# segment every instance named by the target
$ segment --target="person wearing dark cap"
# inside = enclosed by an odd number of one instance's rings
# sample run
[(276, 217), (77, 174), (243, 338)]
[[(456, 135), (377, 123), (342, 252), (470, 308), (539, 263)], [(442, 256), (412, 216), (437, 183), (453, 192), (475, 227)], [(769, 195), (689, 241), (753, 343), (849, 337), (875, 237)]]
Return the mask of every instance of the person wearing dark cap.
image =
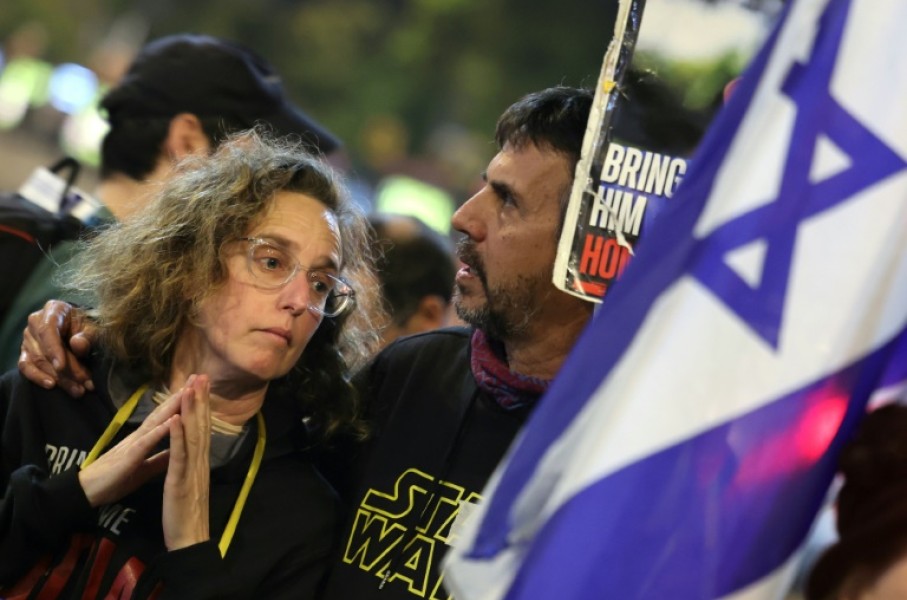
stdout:
[[(171, 176), (173, 166), (182, 158), (195, 154), (208, 154), (228, 135), (260, 123), (270, 126), (275, 134), (296, 136), (314, 151), (329, 156), (340, 148), (340, 140), (305, 113), (287, 97), (279, 76), (267, 62), (250, 49), (235, 43), (206, 35), (178, 34), (154, 40), (142, 48), (121, 82), (102, 99), (101, 108), (106, 112), (110, 127), (101, 147), (100, 183), (94, 194), (104, 206), (102, 214), (105, 219), (125, 220), (145, 206), (154, 190)], [(57, 284), (59, 268), (72, 258), (76, 247), (73, 242), (63, 242), (55, 247), (51, 256), (39, 263), (21, 289), (6, 315), (0, 315), (0, 372), (15, 367), (19, 354), (21, 336), (30, 313), (40, 308), (48, 299), (61, 297), (62, 291)]]
[(907, 405), (891, 404), (871, 412), (864, 420), (857, 433), (842, 452), (839, 464), (844, 483), (838, 495), (836, 505), (838, 540), (822, 554), (811, 570), (805, 589), (806, 600), (896, 600), (907, 598), (907, 484)]
[(382, 332), (382, 345), (386, 345), (399, 337), (437, 329), (450, 324), (454, 276), (456, 272), (453, 248), (449, 241), (417, 218), (409, 215), (385, 213), (374, 213), (369, 216), (369, 221), (375, 231), (379, 249), (383, 252), (378, 261), (378, 271), (384, 300), (391, 318), (388, 325)]

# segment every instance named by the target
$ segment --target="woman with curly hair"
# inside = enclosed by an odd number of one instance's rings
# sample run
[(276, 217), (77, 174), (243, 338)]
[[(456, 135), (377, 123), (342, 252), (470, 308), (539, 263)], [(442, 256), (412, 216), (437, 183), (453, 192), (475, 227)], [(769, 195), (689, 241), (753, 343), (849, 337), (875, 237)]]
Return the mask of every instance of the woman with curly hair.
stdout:
[(0, 485), (6, 489), (0, 502), (0, 594), (4, 597), (170, 597), (191, 598), (312, 597), (327, 564), (339, 519), (337, 498), (312, 465), (308, 447), (336, 431), (361, 429), (348, 376), (376, 347), (381, 315), (365, 219), (345, 195), (329, 168), (298, 145), (253, 131), (235, 136), (210, 157), (185, 162), (144, 213), (109, 229), (90, 242), (71, 281), (79, 291), (92, 294), (98, 336), (91, 362), (97, 388), (81, 399), (33, 385), (12, 371), (0, 380)]

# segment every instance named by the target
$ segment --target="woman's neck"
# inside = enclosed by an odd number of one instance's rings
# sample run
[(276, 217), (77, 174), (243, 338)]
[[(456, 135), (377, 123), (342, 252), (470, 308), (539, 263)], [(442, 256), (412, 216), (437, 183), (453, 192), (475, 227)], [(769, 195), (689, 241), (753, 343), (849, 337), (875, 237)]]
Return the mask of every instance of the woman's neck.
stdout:
[(264, 393), (266, 389), (257, 394), (236, 399), (228, 399), (218, 395), (212, 384), (211, 403), (211, 415), (229, 424), (240, 426), (251, 420), (259, 412), (264, 401)]
[(263, 405), (268, 386), (267, 381), (253, 380), (243, 376), (231, 377), (229, 373), (223, 373), (197, 359), (201, 353), (194, 347), (190, 336), (182, 336), (176, 345), (168, 382), (171, 392), (175, 392), (183, 387), (189, 376), (195, 374), (206, 374), (210, 381), (210, 408), (212, 416), (232, 425), (242, 425), (253, 418)]
[[(267, 383), (254, 387), (238, 385), (232, 382), (220, 381), (212, 377), (210, 391), (210, 408), (212, 416), (230, 424), (240, 426), (251, 420), (262, 407), (267, 390)], [(169, 382), (169, 389), (174, 392), (182, 388), (188, 377), (197, 372), (179, 369), (175, 366), (172, 370)]]

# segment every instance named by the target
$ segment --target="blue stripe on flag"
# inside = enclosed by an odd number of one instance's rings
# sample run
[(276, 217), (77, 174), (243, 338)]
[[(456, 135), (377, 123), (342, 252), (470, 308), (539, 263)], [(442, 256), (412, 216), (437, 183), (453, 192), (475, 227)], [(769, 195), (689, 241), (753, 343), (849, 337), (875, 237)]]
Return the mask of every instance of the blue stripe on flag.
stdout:
[[(862, 20), (854, 35), (865, 31), (871, 3), (861, 0), (827, 0), (812, 45), (782, 48), (778, 42), (795, 7), (818, 8), (818, 2), (788, 2), (783, 17), (704, 140), (678, 193), (640, 246), (638, 255), (582, 336), (512, 452), (485, 507), (484, 517), (462, 561), (503, 564), (498, 558), (521, 560), (507, 598), (513, 600), (536, 598), (713, 598), (731, 593), (762, 578), (785, 562), (802, 542), (829, 483), (837, 451), (878, 388), (907, 380), (907, 342), (903, 314), (888, 304), (900, 297), (904, 280), (901, 253), (879, 256), (878, 268), (891, 277), (867, 277), (881, 288), (865, 290), (877, 303), (852, 316), (853, 330), (815, 339), (816, 347), (853, 349), (853, 354), (816, 352), (813, 359), (833, 354), (851, 365), (827, 364), (832, 374), (811, 370), (812, 383), (783, 384), (757, 408), (676, 444), (669, 435), (654, 440), (655, 452), (615, 472), (597, 471), (604, 457), (547, 455), (562, 440), (593, 439), (595, 423), (571, 427), (590, 401), (621, 403), (620, 390), (605, 387), (659, 298), (673, 298), (673, 285), (686, 276), (711, 296), (701, 330), (709, 331), (707, 319), (730, 320), (772, 349), (778, 349), (785, 331), (804, 333), (782, 321), (802, 222), (859, 197), (861, 209), (873, 210), (870, 200), (881, 203), (885, 215), (897, 215), (892, 195), (871, 189), (907, 168), (906, 161), (832, 96), (832, 85), (852, 4), (860, 2)], [(754, 189), (738, 190), (756, 206), (747, 208), (713, 195), (716, 183), (748, 111), (764, 116), (752, 103), (765, 84), (781, 86), (759, 98), (784, 94), (791, 107), (790, 141), (773, 131), (768, 148), (789, 148), (777, 167), (778, 197), (751, 198)], [(764, 242), (765, 258), (759, 283), (744, 282), (725, 262), (728, 254), (756, 240)], [(810, 174), (822, 136), (850, 159), (848, 167), (816, 182)], [(534, 522), (518, 522), (515, 548), (507, 548), (517, 507), (544, 508), (562, 493), (568, 495), (529, 541)], [(693, 233), (709, 203), (726, 201), (731, 208), (744, 209), (699, 238)], [(824, 268), (822, 256), (804, 254), (800, 272)], [(877, 223), (881, 241), (898, 236), (890, 221)], [(707, 339), (696, 339), (696, 356), (708, 361)], [(789, 31), (811, 32), (813, 17), (805, 18)], [(634, 357), (634, 376), (645, 377), (645, 358)], [(572, 470), (570, 481), (555, 480), (578, 461), (585, 468)], [(732, 160), (750, 160), (736, 146)], [(861, 224), (875, 225), (866, 211)], [(758, 192), (773, 194), (771, 182)], [(499, 573), (502, 582), (514, 573)]]
[[(881, 375), (896, 355), (902, 358), (907, 332), (902, 331), (896, 339), (861, 361), (734, 420), (638, 461), (582, 490), (558, 508), (539, 531), (507, 595), (507, 600), (567, 597), (573, 600), (608, 598), (666, 598), (692, 600), (717, 598), (746, 586), (781, 565), (801, 543), (821, 503), (834, 469), (834, 457), (852, 425), (861, 417), (866, 400), (876, 388)], [(557, 565), (557, 578), (541, 568), (537, 565)], [(716, 579), (702, 578), (702, 572), (715, 573)], [(619, 541), (632, 539), (632, 549)], [(640, 495), (639, 490), (651, 490), (649, 495)], [(703, 564), (710, 557), (716, 564)], [(601, 543), (604, 538), (618, 543)]]

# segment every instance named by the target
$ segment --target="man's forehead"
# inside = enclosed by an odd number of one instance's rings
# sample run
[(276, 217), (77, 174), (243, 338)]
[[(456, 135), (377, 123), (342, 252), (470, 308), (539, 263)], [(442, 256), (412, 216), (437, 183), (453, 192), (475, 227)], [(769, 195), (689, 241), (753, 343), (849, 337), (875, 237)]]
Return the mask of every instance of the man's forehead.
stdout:
[(486, 180), (491, 181), (497, 180), (517, 188), (529, 181), (542, 177), (547, 179), (557, 175), (572, 176), (569, 160), (562, 154), (552, 149), (541, 148), (530, 142), (515, 146), (508, 143), (491, 160), (485, 174)]

